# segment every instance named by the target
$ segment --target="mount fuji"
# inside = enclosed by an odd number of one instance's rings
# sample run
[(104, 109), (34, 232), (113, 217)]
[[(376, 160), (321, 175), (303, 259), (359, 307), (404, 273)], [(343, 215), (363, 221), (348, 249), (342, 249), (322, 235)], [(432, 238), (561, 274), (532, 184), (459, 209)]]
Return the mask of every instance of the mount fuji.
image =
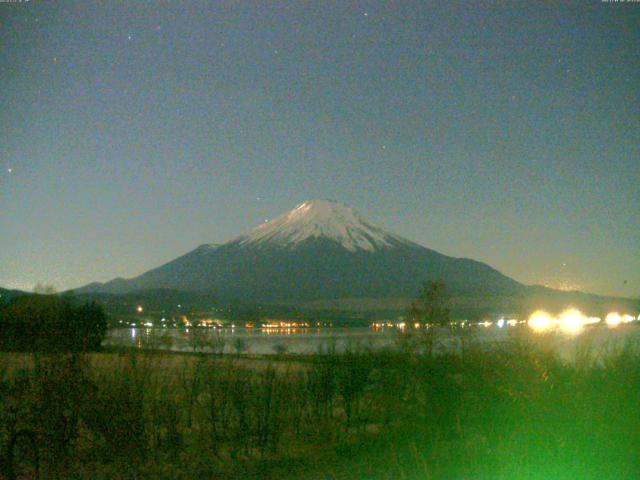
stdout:
[(219, 299), (244, 300), (255, 302), (306, 302), (327, 300), (413, 298), (423, 281), (442, 280), (453, 295), (511, 295), (520, 292), (526, 287), (485, 264), (470, 259), (449, 257), (384, 230), (363, 219), (347, 205), (333, 201), (310, 200), (248, 232), (223, 244), (205, 244), (174, 260), (131, 279), (118, 278), (106, 283), (93, 283), (76, 290), (77, 293), (128, 293), (152, 289), (168, 289), (209, 294)]

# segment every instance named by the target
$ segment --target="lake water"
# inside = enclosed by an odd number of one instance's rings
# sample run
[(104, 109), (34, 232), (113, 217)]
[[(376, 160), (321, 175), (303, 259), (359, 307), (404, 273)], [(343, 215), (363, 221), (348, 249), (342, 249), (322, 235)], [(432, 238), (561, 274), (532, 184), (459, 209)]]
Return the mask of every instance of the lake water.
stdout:
[[(186, 329), (156, 328), (130, 328), (112, 329), (103, 345), (137, 347), (141, 349), (158, 348), (176, 351), (194, 351), (194, 344), (206, 352), (218, 351), (222, 349), (225, 354), (240, 351), (247, 354), (262, 355), (271, 355), (279, 353), (308, 354), (331, 350), (342, 352), (348, 349), (370, 348), (374, 350), (396, 345), (400, 336), (397, 328), (384, 328), (376, 330), (368, 327), (347, 328), (289, 329), (273, 330), (234, 328), (215, 329), (211, 328)], [(623, 347), (629, 341), (640, 343), (640, 327), (636, 323), (612, 328), (602, 325), (587, 328), (581, 333), (572, 335), (560, 332), (541, 334), (534, 333), (525, 325), (500, 328), (494, 325), (487, 328), (480, 326), (471, 327), (475, 339), (482, 344), (489, 345), (493, 342), (502, 342), (510, 338), (523, 336), (545, 347), (555, 349), (564, 357), (570, 359), (580, 350), (589, 347), (600, 350)], [(453, 348), (454, 342), (443, 335), (445, 345)]]

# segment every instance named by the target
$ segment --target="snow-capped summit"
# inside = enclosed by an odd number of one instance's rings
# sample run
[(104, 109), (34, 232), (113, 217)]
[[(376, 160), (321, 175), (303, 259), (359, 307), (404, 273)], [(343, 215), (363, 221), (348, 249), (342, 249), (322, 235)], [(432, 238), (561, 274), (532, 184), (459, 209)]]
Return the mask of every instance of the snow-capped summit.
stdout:
[(443, 280), (450, 292), (463, 295), (493, 295), (517, 292), (522, 286), (489, 266), (469, 259), (449, 257), (388, 232), (365, 221), (348, 206), (334, 201), (312, 200), (304, 203), (245, 234), (220, 245), (205, 244), (167, 263), (131, 279), (89, 285), (79, 292), (127, 293), (158, 289), (203, 293), (231, 301), (294, 303), (321, 300), (352, 299), (413, 299), (422, 282), (429, 280)]
[(246, 235), (236, 240), (242, 246), (250, 245), (254, 246), (267, 244), (289, 248), (293, 248), (309, 239), (316, 238), (330, 239), (337, 242), (349, 251), (364, 250), (372, 252), (384, 248), (391, 247), (400, 243), (411, 243), (403, 239), (365, 221), (347, 205), (338, 202), (326, 200), (308, 200), (274, 219), (255, 228)]

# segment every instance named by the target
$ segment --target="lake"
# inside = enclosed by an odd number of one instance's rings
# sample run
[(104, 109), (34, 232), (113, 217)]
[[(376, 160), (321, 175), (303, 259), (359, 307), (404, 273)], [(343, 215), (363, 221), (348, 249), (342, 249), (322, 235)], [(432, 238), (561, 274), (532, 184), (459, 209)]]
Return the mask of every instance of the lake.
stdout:
[[(203, 351), (217, 351), (221, 348), (227, 354), (238, 352), (256, 355), (273, 355), (278, 353), (309, 354), (332, 350), (343, 352), (348, 349), (369, 348), (375, 350), (396, 345), (400, 336), (397, 327), (376, 329), (367, 327), (337, 328), (330, 327), (301, 329), (215, 328), (178, 329), (174, 328), (136, 328), (111, 329), (103, 345), (108, 346), (137, 347), (141, 349), (158, 348), (176, 351), (194, 351), (194, 345), (200, 345)], [(525, 325), (520, 325), (500, 328), (494, 324), (488, 327), (478, 326), (469, 327), (477, 341), (484, 345), (489, 345), (493, 342), (503, 342), (511, 338), (524, 337), (543, 347), (555, 349), (565, 358), (573, 358), (577, 351), (587, 348), (604, 349), (619, 348), (630, 342), (640, 342), (640, 329), (635, 323), (612, 328), (602, 325), (586, 328), (578, 334), (568, 334), (561, 331), (540, 334), (532, 331)], [(453, 340), (443, 335), (443, 344), (453, 349)]]

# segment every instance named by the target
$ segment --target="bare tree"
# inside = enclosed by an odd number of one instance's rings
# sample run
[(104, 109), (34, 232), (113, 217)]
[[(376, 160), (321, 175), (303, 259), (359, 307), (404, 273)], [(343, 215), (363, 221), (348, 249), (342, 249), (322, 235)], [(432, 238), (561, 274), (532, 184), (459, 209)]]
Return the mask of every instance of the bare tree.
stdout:
[(437, 281), (428, 281), (423, 284), (418, 295), (412, 302), (408, 310), (405, 321), (405, 338), (409, 341), (411, 349), (420, 350), (428, 355), (432, 355), (438, 332), (444, 327), (449, 327), (451, 323), (448, 300), (444, 283)]

